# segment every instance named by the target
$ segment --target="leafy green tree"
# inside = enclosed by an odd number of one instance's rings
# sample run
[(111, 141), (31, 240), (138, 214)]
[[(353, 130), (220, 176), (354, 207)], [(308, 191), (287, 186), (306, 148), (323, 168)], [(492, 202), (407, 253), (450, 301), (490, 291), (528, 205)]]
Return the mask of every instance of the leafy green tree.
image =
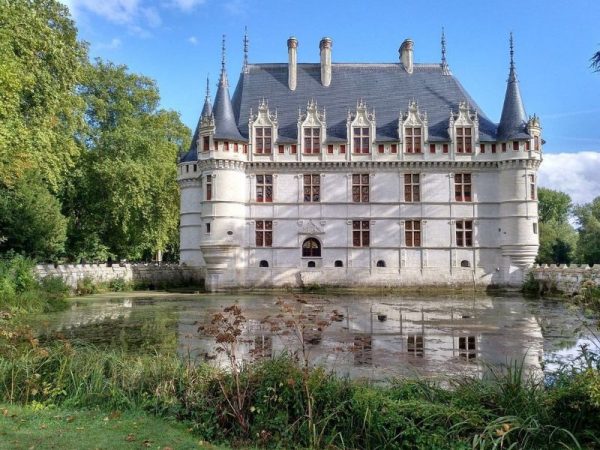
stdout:
[(11, 187), (0, 188), (0, 232), (5, 238), (4, 242), (0, 243), (0, 249), (7, 251), (11, 250), (41, 260), (57, 258), (63, 251), (66, 237), (67, 220), (61, 213), (61, 206), (56, 197), (49, 192), (47, 188), (34, 179), (21, 178)]
[(73, 167), (81, 148), (73, 137), (80, 124), (80, 112), (81, 102), (75, 91), (87, 53), (86, 46), (77, 40), (77, 31), (66, 7), (55, 0), (2, 0), (0, 4), (0, 184), (11, 186), (20, 178), (32, 172), (53, 191), (57, 190), (64, 175)]
[(575, 230), (569, 222), (569, 216), (572, 210), (572, 204), (570, 196), (565, 193), (545, 188), (539, 188), (538, 193), (539, 230), (540, 234), (540, 247), (538, 253), (537, 262), (541, 264), (567, 264), (572, 262), (574, 258), (577, 241), (577, 234)]
[(79, 168), (74, 172), (65, 189), (65, 209), (70, 217), (69, 232), (69, 252), (73, 257), (100, 258), (108, 256), (131, 259), (147, 258), (168, 246), (176, 235), (179, 217), (178, 200), (179, 195), (176, 180), (176, 161), (179, 150), (189, 144), (190, 130), (181, 123), (178, 113), (158, 109), (160, 97), (155, 82), (149, 78), (128, 72), (127, 67), (97, 60), (86, 68), (84, 81), (78, 90), (86, 104), (85, 115), (86, 128), (82, 138), (86, 148)]
[(578, 254), (579, 260), (584, 263), (591, 264), (596, 264), (600, 263), (600, 196), (594, 199), (591, 203), (579, 206), (574, 209), (575, 216), (577, 217), (579, 227)]

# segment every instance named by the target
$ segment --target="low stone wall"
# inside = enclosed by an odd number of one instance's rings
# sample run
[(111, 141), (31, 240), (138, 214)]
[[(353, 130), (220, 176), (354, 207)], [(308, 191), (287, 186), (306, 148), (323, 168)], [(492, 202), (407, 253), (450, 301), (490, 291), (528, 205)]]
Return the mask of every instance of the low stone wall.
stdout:
[(199, 285), (203, 283), (202, 275), (199, 270), (182, 265), (172, 264), (131, 264), (66, 264), (62, 265), (42, 264), (36, 266), (36, 273), (39, 278), (44, 278), (50, 276), (62, 278), (71, 288), (75, 289), (80, 281), (86, 278), (98, 283), (121, 279), (150, 286), (179, 285)]
[(600, 265), (597, 264), (590, 267), (589, 265), (553, 265), (537, 265), (532, 268), (531, 272), (536, 280), (540, 282), (544, 290), (558, 290), (568, 294), (574, 294), (580, 291), (582, 282), (589, 280), (597, 286), (600, 286)]

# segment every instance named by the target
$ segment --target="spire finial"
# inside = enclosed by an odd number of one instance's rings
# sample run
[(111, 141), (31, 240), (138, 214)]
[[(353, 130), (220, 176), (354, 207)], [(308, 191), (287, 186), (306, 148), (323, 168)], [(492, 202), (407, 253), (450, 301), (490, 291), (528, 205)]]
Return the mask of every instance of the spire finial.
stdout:
[(244, 38), (243, 42), (244, 46), (244, 55), (243, 70), (246, 74), (247, 71), (248, 63), (248, 47), (249, 43), (247, 30), (247, 26), (246, 25), (244, 32)]
[(447, 66), (446, 55), (446, 43), (444, 27), (442, 27), (441, 42), (441, 52), (442, 56), (441, 61), (443, 66)]
[(513, 34), (514, 33), (510, 32), (510, 39), (509, 37), (510, 45), (510, 69), (513, 70), (514, 70), (515, 66), (514, 65), (514, 49)]
[(207, 74), (206, 85), (206, 98), (208, 99), (210, 96), (209, 78), (209, 77)]
[(219, 82), (219, 84), (224, 86), (228, 86), (228, 83), (226, 71), (226, 61), (225, 63), (226, 50), (225, 39), (226, 37), (224, 33), (222, 36), (222, 55), (221, 70), (221, 74)]

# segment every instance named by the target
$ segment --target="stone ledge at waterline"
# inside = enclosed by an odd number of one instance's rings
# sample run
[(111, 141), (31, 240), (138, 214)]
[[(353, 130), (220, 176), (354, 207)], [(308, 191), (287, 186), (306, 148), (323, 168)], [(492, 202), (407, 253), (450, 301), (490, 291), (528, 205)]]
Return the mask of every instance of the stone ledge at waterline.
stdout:
[(108, 283), (112, 281), (121, 279), (127, 282), (131, 282), (149, 286), (168, 286), (199, 285), (203, 284), (203, 276), (200, 270), (183, 265), (175, 264), (133, 264), (129, 263), (121, 264), (116, 263), (112, 264), (65, 264), (61, 265), (45, 264), (37, 264), (36, 273), (39, 278), (52, 277), (61, 277), (71, 288), (76, 289), (79, 282), (85, 279), (89, 279), (95, 283)]
[(597, 286), (600, 286), (600, 264), (596, 264), (591, 267), (585, 264), (579, 265), (576, 264), (568, 265), (563, 264), (559, 265), (552, 264), (550, 265), (537, 265), (529, 270), (533, 275), (534, 279), (554, 289), (570, 295), (579, 292), (581, 287), (581, 283), (588, 280), (592, 282)]

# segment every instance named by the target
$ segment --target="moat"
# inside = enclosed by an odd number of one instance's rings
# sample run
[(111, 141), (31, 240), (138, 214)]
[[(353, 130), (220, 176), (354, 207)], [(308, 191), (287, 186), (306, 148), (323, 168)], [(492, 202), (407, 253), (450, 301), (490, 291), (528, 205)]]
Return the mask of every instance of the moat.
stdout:
[[(583, 317), (579, 309), (554, 300), (530, 300), (517, 295), (491, 296), (472, 294), (457, 296), (438, 296), (282, 294), (219, 295), (136, 292), (132, 293), (105, 294), (73, 299), (69, 309), (63, 312), (32, 316), (30, 323), (43, 342), (56, 339), (66, 339), (75, 344), (89, 344), (104, 348), (117, 348), (133, 352), (176, 352), (182, 357), (214, 364), (226, 364), (224, 355), (215, 351), (215, 340), (203, 330), (214, 314), (237, 302), (246, 318), (241, 336), (238, 356), (246, 360), (275, 356), (285, 352), (292, 353), (302, 348), (301, 339), (283, 325), (289, 317), (281, 309), (282, 302), (299, 314), (305, 327), (304, 346), (311, 362), (351, 377), (379, 380), (397, 376), (427, 376), (465, 375), (484, 376), (491, 368), (522, 361), (529, 371), (538, 372), (575, 359), (581, 344), (598, 350), (597, 331), (594, 320)], [(272, 327), (280, 321), (282, 325), (278, 331)]]

